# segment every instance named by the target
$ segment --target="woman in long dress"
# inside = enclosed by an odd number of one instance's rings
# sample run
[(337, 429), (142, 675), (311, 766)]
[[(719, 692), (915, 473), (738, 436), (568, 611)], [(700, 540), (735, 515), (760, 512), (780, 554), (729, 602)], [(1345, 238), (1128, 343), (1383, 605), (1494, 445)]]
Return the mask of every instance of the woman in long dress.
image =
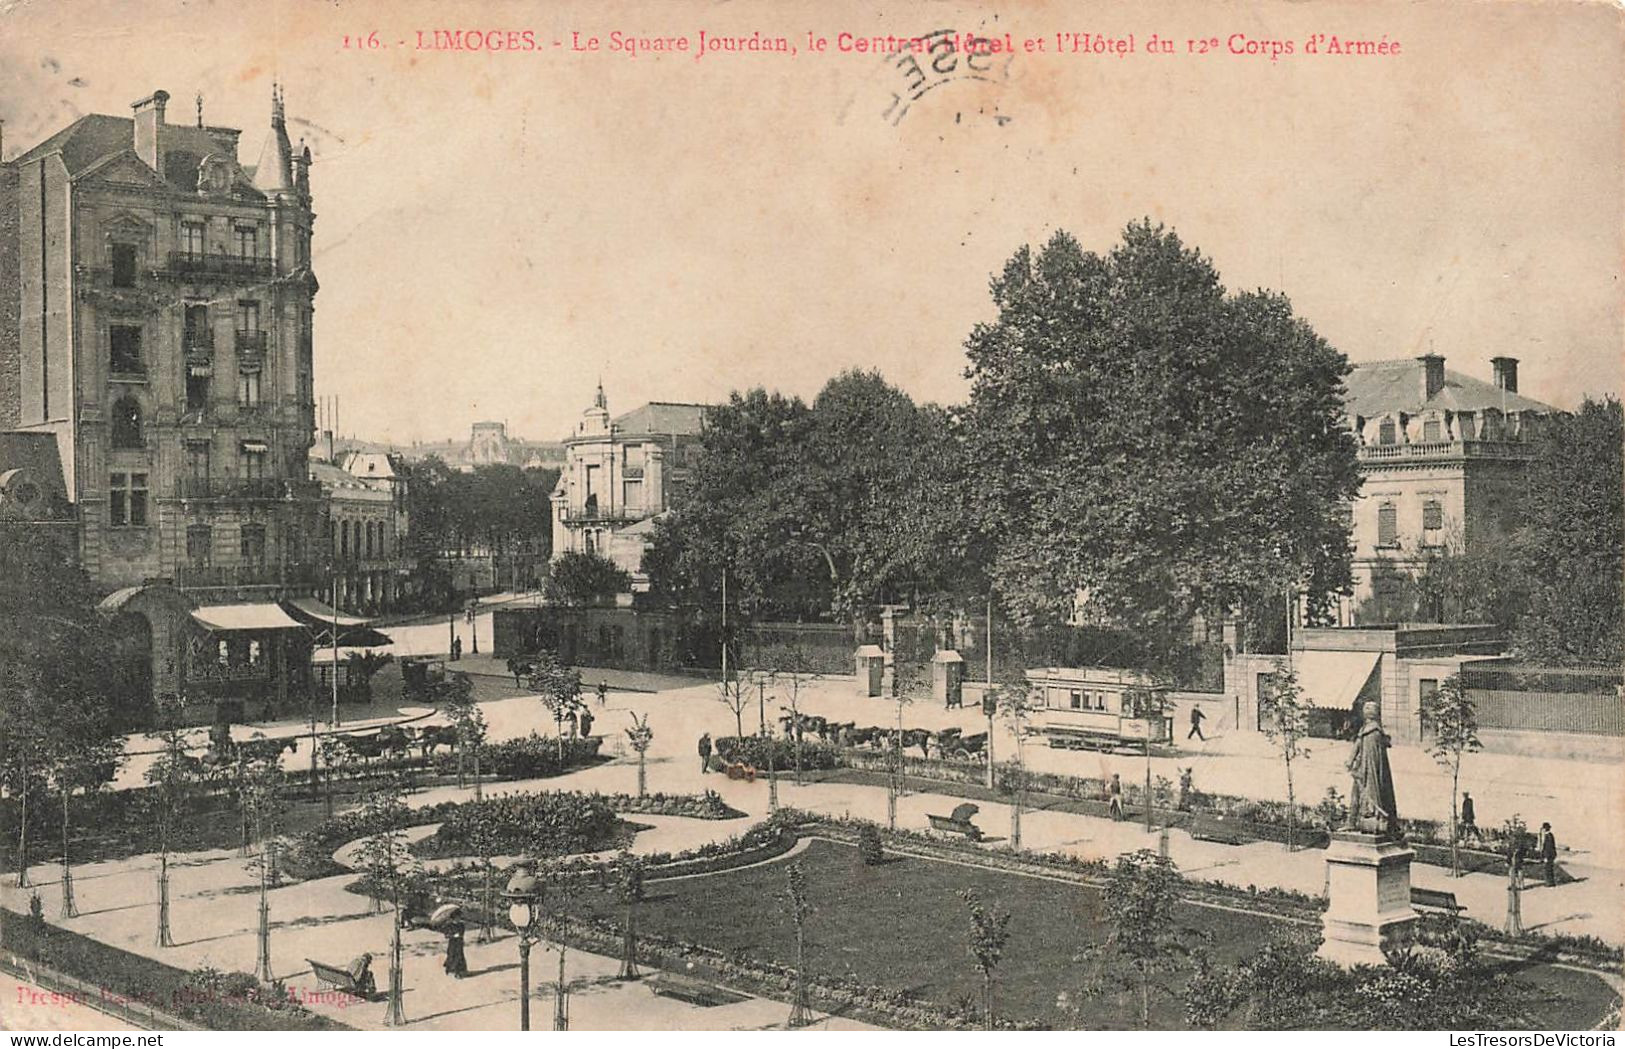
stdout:
[(465, 924), (459, 916), (442, 925), (442, 931), (446, 937), (446, 949), (444, 968), (447, 974), (460, 979), (468, 975), (468, 968), (464, 951), (464, 942)]

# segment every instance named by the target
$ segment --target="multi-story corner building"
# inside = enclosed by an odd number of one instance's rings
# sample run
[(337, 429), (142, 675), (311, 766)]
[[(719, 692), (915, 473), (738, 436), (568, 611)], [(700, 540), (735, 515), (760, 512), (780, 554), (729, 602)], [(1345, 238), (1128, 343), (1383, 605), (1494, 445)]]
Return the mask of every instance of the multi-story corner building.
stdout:
[(274, 91), (265, 144), (252, 167), (239, 162), (239, 129), (204, 125), (200, 99), (196, 123), (168, 121), (168, 95), (160, 90), (132, 104), (131, 116), (85, 115), (8, 163), (0, 177), (0, 335), (15, 331), (14, 350), (0, 359), (18, 395), (4, 404), (9, 429), (53, 436), (77, 522), (79, 557), (92, 579), (110, 592), (104, 606), (140, 641), (154, 691), (284, 700), (308, 667), (308, 643), (275, 602), (289, 590), (318, 591), (326, 581), (326, 544), (319, 530), (320, 486), (308, 477), (307, 456), (314, 427), (312, 360), (313, 310), (311, 156), (289, 142), (281, 93)]
[(330, 435), (324, 435), (329, 448), (323, 457), (310, 460), (310, 477), (321, 485), (324, 502), (321, 529), (332, 555), (332, 577), (323, 600), (334, 601), (340, 610), (371, 615), (392, 610), (411, 585), (411, 566), (406, 547), (408, 514), (405, 483), (397, 456), (381, 453), (350, 452), (332, 456)]
[(648, 581), (642, 570), (642, 556), (652, 533), (654, 519), (680, 502), (686, 475), (701, 440), (705, 404), (652, 402), (611, 420), (602, 386), (566, 443), (566, 464), (551, 498), (553, 514), (553, 557), (570, 552), (595, 553), (608, 558), (632, 575), (635, 590), (647, 589)]
[(1493, 381), (1487, 382), (1445, 369), (1443, 357), (1432, 355), (1356, 365), (1347, 382), (1346, 410), (1359, 442), (1357, 454), (1364, 485), (1352, 508), (1355, 592), (1343, 605), (1341, 621), (1393, 622), (1393, 609), (1402, 608), (1405, 585), (1433, 554), (1447, 549), (1463, 553), (1481, 553), (1518, 524), (1522, 509), (1524, 476), (1541, 423), (1557, 409), (1518, 393), (1518, 360), (1505, 356), (1492, 359)]

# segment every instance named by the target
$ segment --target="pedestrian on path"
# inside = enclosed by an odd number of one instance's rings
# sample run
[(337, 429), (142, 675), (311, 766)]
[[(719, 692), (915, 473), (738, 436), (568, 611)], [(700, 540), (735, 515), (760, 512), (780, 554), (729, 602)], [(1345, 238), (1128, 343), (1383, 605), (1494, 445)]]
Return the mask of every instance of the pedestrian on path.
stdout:
[(578, 721), (580, 737), (584, 739), (589, 737), (593, 725), (594, 719), (590, 712), (583, 710), (579, 715)]
[(1109, 813), (1114, 821), (1120, 821), (1124, 818), (1123, 803), (1123, 789), (1119, 773), (1113, 773), (1109, 786)]
[(1538, 854), (1543, 862), (1546, 883), (1547, 887), (1555, 887), (1555, 862), (1557, 855), (1557, 848), (1554, 835), (1549, 822), (1542, 822), (1537, 848)]
[(709, 773), (709, 760), (712, 753), (712, 742), (708, 733), (704, 733), (700, 738), (698, 744), (698, 751), (702, 764), (702, 773)]
[(596, 692), (598, 704), (602, 707), (607, 704), (608, 689), (607, 682), (601, 679), (597, 686)]
[(451, 649), (451, 658), (454, 662), (460, 660), (462, 652), (462, 642), (460, 637), (453, 638)]
[(1458, 825), (1459, 839), (1464, 841), (1470, 835), (1481, 844), (1483, 840), (1481, 831), (1476, 825), (1476, 817), (1475, 804), (1469, 792), (1464, 791), (1462, 797)]
[(1202, 730), (1202, 722), (1205, 716), (1199, 706), (1192, 706), (1190, 714), (1190, 729), (1187, 735), (1187, 740), (1194, 737), (1206, 742), (1206, 738)]
[(460, 917), (451, 920), (441, 928), (446, 938), (446, 951), (443, 966), (446, 973), (459, 980), (469, 975), (464, 948), (465, 925)]

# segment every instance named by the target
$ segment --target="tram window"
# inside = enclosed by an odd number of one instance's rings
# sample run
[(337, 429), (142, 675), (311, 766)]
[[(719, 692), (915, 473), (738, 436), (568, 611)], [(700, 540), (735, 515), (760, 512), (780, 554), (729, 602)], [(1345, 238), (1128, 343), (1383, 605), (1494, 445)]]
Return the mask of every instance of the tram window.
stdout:
[(1102, 692), (1095, 694), (1096, 709), (1103, 711), (1107, 709), (1106, 698), (1106, 693)]
[(1070, 707), (1075, 710), (1083, 708), (1082, 694), (1076, 690), (1070, 691)]

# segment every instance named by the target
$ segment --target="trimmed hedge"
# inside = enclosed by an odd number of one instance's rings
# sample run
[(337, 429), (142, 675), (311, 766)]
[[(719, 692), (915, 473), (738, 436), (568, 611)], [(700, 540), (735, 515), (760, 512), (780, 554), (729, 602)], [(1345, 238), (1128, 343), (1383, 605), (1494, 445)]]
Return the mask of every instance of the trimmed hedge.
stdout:
[(347, 1030), (348, 1026), (307, 1010), (279, 987), (265, 987), (246, 974), (203, 969), (193, 973), (100, 942), (71, 931), (36, 921), (0, 908), (6, 950), (18, 957), (36, 961), (126, 999), (166, 1011), (184, 1020), (214, 1030)]
[[(532, 733), (527, 736), (484, 745), (480, 749), (481, 772), (502, 780), (512, 780), (550, 777), (597, 762), (603, 737), (564, 739), (561, 758), (559, 739)], [(438, 755), (437, 760), (444, 770), (455, 770), (456, 762), (454, 753)], [(465, 767), (472, 769), (471, 760)]]
[[(736, 761), (748, 764), (759, 770), (767, 770), (770, 766), (780, 772), (793, 771), (796, 766), (796, 754), (794, 741), (777, 737), (747, 736), (743, 737), (720, 737), (715, 742), (715, 754), (723, 761)], [(803, 741), (801, 748), (801, 766), (803, 770), (827, 770), (839, 767), (841, 756), (837, 748), (831, 744)]]

